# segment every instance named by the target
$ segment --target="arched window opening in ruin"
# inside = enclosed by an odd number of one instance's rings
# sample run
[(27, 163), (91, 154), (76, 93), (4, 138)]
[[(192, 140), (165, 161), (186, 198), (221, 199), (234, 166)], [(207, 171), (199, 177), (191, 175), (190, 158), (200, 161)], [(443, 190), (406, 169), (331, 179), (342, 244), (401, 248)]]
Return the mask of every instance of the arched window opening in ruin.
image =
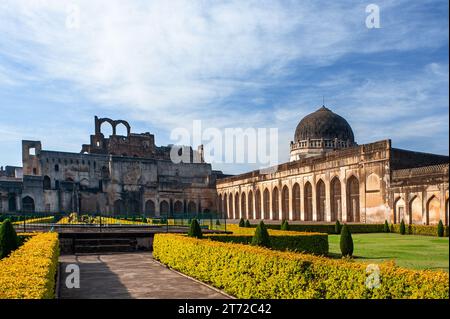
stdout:
[(261, 193), (259, 189), (256, 190), (255, 201), (255, 219), (261, 219)]
[(50, 190), (51, 188), (51, 180), (49, 176), (44, 176), (43, 181), (43, 189), (46, 190)]
[(247, 219), (246, 202), (246, 194), (243, 192), (241, 195), (241, 217), (245, 219)]
[(300, 210), (300, 204), (301, 200), (300, 195), (300, 187), (298, 183), (295, 183), (293, 187), (293, 193), (292, 198), (293, 204), (292, 202), (293, 212), (293, 220), (299, 220), (301, 219)]
[(102, 179), (109, 179), (110, 175), (109, 168), (105, 166), (103, 166), (101, 170)]
[(100, 133), (102, 133), (104, 137), (108, 138), (109, 137), (113, 135), (113, 124), (109, 122), (105, 121), (100, 124)]
[(155, 203), (155, 202), (151, 200), (147, 200), (145, 204), (145, 216), (150, 217), (154, 217), (156, 216)]
[(342, 211), (341, 190), (341, 185), (340, 181), (338, 177), (334, 177), (331, 182), (330, 192), (331, 200), (331, 221), (335, 221), (338, 220), (342, 221)]
[(182, 214), (183, 212), (183, 203), (180, 201), (176, 201), (174, 204), (174, 213), (177, 214)]
[(320, 179), (317, 184), (316, 189), (316, 198), (317, 204), (316, 202), (317, 212), (317, 221), (324, 221), (325, 213), (325, 207), (326, 199), (325, 190), (325, 186), (324, 182)]
[(234, 215), (234, 219), (239, 219), (240, 217), (240, 210), (239, 195), (237, 192), (235, 195)]
[(287, 186), (285, 185), (282, 190), (282, 220), (288, 220), (289, 218), (289, 190)]
[(312, 195), (312, 186), (310, 182), (306, 182), (305, 186), (304, 187), (304, 206), (305, 212), (304, 211), (305, 218), (304, 216), (305, 221), (312, 221)]
[(347, 182), (347, 222), (360, 222), (360, 209), (359, 188), (359, 182), (356, 177), (352, 175)]
[(264, 219), (270, 219), (270, 193), (268, 189), (266, 188), (263, 193), (263, 207)]
[(191, 214), (195, 214), (197, 212), (196, 203), (194, 201), (190, 201), (188, 204), (188, 213)]
[(23, 212), (27, 213), (31, 213), (35, 212), (35, 206), (34, 199), (29, 196), (27, 196), (22, 199), (22, 208)]
[(278, 189), (276, 186), (273, 190), (272, 195), (272, 206), (273, 220), (279, 220), (279, 194)]
[(169, 214), (170, 209), (169, 204), (167, 201), (164, 200), (160, 202), (160, 215), (163, 217), (167, 217)]
[(255, 214), (254, 215), (253, 198), (253, 192), (250, 190), (248, 194), (248, 207), (247, 218), (249, 219), (253, 219)]
[(58, 172), (59, 170), (59, 165), (57, 164), (55, 164), (54, 169), (55, 172)]
[(116, 127), (116, 135), (120, 136), (124, 136), (124, 137), (128, 136), (128, 130), (125, 124), (120, 122), (117, 122)]

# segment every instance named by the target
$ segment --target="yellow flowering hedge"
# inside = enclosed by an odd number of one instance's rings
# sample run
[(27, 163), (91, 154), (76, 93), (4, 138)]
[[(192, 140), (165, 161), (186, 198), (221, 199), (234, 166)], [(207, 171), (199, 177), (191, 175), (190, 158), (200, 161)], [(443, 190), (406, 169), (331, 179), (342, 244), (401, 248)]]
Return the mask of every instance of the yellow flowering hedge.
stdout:
[[(301, 232), (276, 230), (268, 229), (272, 249), (281, 250), (287, 250), (291, 251), (312, 253), (320, 255), (327, 255), (329, 249), (328, 234), (315, 233), (311, 232)], [(217, 241), (226, 242), (245, 244), (250, 244), (255, 232), (255, 228), (249, 228), (239, 227), (236, 225), (231, 225), (226, 229), (233, 232), (233, 234), (218, 234), (206, 235), (207, 238)]]
[(55, 278), (58, 264), (59, 246), (58, 235), (55, 233), (41, 233), (32, 236), (20, 247), (16, 250), (8, 257), (0, 260), (0, 299), (49, 299), (55, 297)]
[[(438, 226), (436, 225), (424, 225), (408, 224), (410, 225), (406, 225), (406, 234), (414, 235), (433, 236), (438, 236)], [(390, 228), (392, 232), (399, 233), (400, 233), (400, 224), (392, 224)], [(449, 228), (448, 226), (444, 226), (444, 235), (445, 237), (449, 237)]]
[(363, 263), (340, 259), (333, 259), (312, 255), (278, 251), (247, 245), (217, 242), (209, 240), (197, 239), (176, 234), (155, 234), (153, 246), (153, 257), (170, 267), (225, 291), (239, 298), (306, 299), (315, 298), (337, 299), (374, 298), (390, 299), (411, 298), (449, 298), (449, 274), (442, 271), (417, 271), (399, 268), (392, 263), (379, 264), (380, 274), (380, 284), (378, 288), (370, 289), (365, 282), (371, 278), (366, 271), (367, 265)]
[[(54, 217), (52, 216), (48, 217), (46, 217), (34, 218), (25, 220), (26, 225), (27, 224), (36, 223), (50, 223), (54, 221)], [(19, 225), (24, 223), (24, 221), (18, 221), (13, 223), (14, 224), (19, 224)]]

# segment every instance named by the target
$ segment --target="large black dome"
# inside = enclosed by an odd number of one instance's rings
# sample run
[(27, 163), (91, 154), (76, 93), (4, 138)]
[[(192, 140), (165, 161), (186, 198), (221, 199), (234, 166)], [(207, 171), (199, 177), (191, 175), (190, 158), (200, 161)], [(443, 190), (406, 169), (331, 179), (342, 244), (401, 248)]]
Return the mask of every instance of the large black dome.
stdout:
[(350, 141), (353, 145), (354, 141), (354, 135), (352, 129), (346, 120), (342, 117), (334, 113), (324, 106), (323, 106), (316, 111), (304, 117), (297, 126), (295, 133), (295, 138), (294, 142), (310, 139), (332, 139), (337, 138), (343, 141)]

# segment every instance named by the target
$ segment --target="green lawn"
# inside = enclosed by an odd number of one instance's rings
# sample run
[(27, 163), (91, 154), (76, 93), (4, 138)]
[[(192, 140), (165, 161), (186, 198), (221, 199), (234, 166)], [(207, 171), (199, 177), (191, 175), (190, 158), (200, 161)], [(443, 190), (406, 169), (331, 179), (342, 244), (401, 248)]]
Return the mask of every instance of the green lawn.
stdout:
[[(375, 234), (352, 234), (354, 245), (354, 256), (358, 261), (378, 263), (387, 260), (395, 260), (396, 264), (401, 267), (416, 269), (441, 269), (449, 272), (449, 238), (442, 238), (427, 236), (421, 236), (377, 233)], [(335, 256), (340, 255), (339, 241), (340, 235), (329, 235), (330, 253)]]

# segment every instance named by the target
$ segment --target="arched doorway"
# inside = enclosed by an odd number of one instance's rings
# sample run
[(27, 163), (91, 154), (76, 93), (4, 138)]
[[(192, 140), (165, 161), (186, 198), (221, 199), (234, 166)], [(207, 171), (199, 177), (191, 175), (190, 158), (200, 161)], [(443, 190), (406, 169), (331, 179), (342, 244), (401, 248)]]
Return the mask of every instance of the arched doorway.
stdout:
[(237, 192), (235, 195), (234, 216), (234, 219), (239, 219), (240, 217), (240, 211), (239, 207), (240, 209), (239, 195)]
[(410, 220), (412, 224), (423, 224), (422, 207), (422, 203), (421, 199), (417, 196), (414, 196), (411, 200), (409, 204), (409, 208), (410, 210), (409, 214)]
[(149, 217), (154, 217), (156, 216), (155, 203), (154, 201), (150, 200), (148, 200), (145, 204), (145, 215)]
[(279, 195), (278, 188), (276, 187), (274, 187), (272, 194), (272, 212), (273, 216), (272, 217), (273, 220), (279, 220)]
[(427, 225), (435, 225), (439, 223), (440, 217), (440, 204), (439, 199), (435, 196), (434, 195), (428, 200), (427, 205)]
[(246, 203), (246, 195), (243, 191), (241, 194), (241, 217), (245, 219), (247, 218)]
[(183, 204), (182, 202), (177, 200), (176, 202), (175, 200), (174, 207), (174, 213), (177, 214), (182, 214), (183, 212)]
[(399, 223), (401, 223), (402, 219), (405, 223), (408, 223), (408, 217), (405, 211), (405, 201), (401, 198), (400, 197), (396, 199), (394, 207), (395, 210), (396, 220)]
[(224, 214), (228, 218), (230, 218), (230, 215), (228, 211), (228, 207), (227, 194), (224, 194), (223, 200)]
[(255, 201), (255, 219), (261, 219), (261, 194), (259, 189), (256, 190)]
[(268, 189), (266, 188), (263, 193), (263, 207), (264, 219), (270, 219), (270, 194)]
[(35, 210), (35, 206), (34, 199), (29, 196), (27, 196), (22, 199), (22, 208), (23, 212), (29, 213), (33, 213)]
[(305, 186), (304, 187), (304, 208), (305, 212), (304, 213), (305, 217), (304, 220), (307, 221), (312, 221), (312, 212), (313, 208), (312, 201), (312, 186), (310, 182), (306, 182)]
[[(197, 212), (196, 203), (193, 201), (189, 201), (188, 206), (188, 213), (191, 214), (195, 214)], [(226, 203), (225, 204), (226, 206)]]
[(231, 192), (229, 195), (229, 218), (232, 219), (234, 218), (233, 200)]
[(287, 186), (285, 185), (282, 190), (282, 219), (284, 220), (288, 220), (289, 218), (289, 190)]
[(301, 202), (300, 193), (300, 187), (298, 183), (295, 183), (293, 187), (292, 201), (293, 215), (293, 220), (299, 220), (301, 219), (300, 212), (300, 200)]
[(253, 219), (254, 217), (253, 199), (253, 192), (250, 190), (248, 194), (248, 219)]
[(316, 187), (316, 197), (317, 217), (316, 215), (317, 221), (324, 221), (325, 213), (325, 201), (326, 199), (325, 186), (324, 182), (320, 179), (317, 184)]
[(162, 216), (166, 216), (166, 218), (169, 214), (170, 209), (169, 204), (166, 200), (164, 200), (160, 202), (160, 215)]
[(342, 221), (341, 190), (341, 185), (340, 181), (338, 177), (334, 177), (331, 182), (331, 188), (330, 186), (331, 195), (330, 193), (331, 199), (331, 221), (335, 221), (338, 220)]
[(360, 210), (359, 189), (359, 181), (355, 176), (351, 176), (347, 182), (347, 222), (360, 222)]
[(9, 194), (8, 197), (8, 211), (11, 212), (15, 212), (17, 211), (16, 196), (15, 194)]
[(44, 176), (43, 181), (43, 189), (46, 190), (50, 190), (51, 188), (51, 180), (49, 176)]

